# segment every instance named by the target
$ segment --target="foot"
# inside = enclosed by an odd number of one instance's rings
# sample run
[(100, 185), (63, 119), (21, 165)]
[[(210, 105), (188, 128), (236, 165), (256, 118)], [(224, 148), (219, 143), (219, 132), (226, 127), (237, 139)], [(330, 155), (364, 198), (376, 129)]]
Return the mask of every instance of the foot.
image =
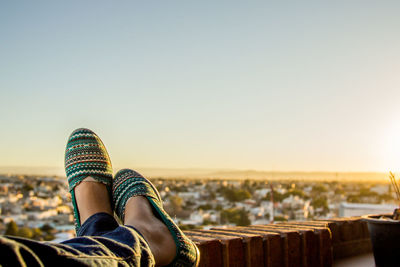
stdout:
[[(104, 145), (100, 139), (93, 131), (83, 128), (73, 131), (68, 140), (65, 152), (65, 169), (73, 207), (76, 233), (79, 234), (82, 223), (85, 220), (96, 212), (110, 212), (111, 191), (113, 180), (113, 173), (110, 158)], [(89, 181), (88, 176), (102, 184), (91, 182), (81, 182), (84, 180)], [(104, 197), (106, 192), (107, 190), (107, 197)]]
[(169, 215), (165, 212), (159, 192), (152, 183), (134, 170), (127, 169), (123, 169), (116, 174), (113, 183), (112, 193), (113, 199), (113, 206), (115, 206), (115, 213), (125, 224), (133, 226), (141, 232), (148, 242), (155, 259), (157, 265), (163, 265), (168, 264), (174, 266), (198, 266), (200, 258), (200, 254), (196, 245), (180, 230), (178, 226)]
[(96, 213), (103, 212), (113, 215), (112, 211), (108, 192), (105, 184), (101, 183), (97, 181), (90, 176), (86, 178), (74, 188), (76, 199), (77, 204), (79, 212), (81, 225), (89, 218)]
[(129, 225), (134, 227), (144, 236), (148, 243), (155, 259), (157, 266), (163, 266), (172, 262), (176, 255), (176, 245), (172, 236), (166, 225), (154, 215), (152, 208), (146, 197), (140, 196), (136, 196), (130, 198), (127, 202), (125, 212), (124, 224)]

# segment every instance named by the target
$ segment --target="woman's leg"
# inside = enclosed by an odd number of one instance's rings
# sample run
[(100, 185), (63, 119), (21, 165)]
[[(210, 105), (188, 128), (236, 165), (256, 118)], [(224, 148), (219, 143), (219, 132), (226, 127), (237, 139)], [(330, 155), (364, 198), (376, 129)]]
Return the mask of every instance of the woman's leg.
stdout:
[[(155, 262), (150, 249), (145, 240), (133, 229), (123, 226), (119, 226), (112, 231), (107, 232), (100, 236), (81, 236), (65, 241), (60, 244), (48, 242), (43, 242), (15, 237), (0, 237), (0, 249), (2, 256), (0, 259), (0, 266), (102, 266), (154, 266)], [(92, 225), (88, 227), (88, 231), (96, 231), (96, 225), (100, 226), (116, 220), (108, 214), (100, 213), (94, 215), (86, 221)]]
[(9, 266), (124, 266), (138, 266), (142, 264), (148, 266), (154, 265), (154, 258), (146, 241), (136, 229), (119, 225), (113, 216), (111, 202), (112, 167), (109, 157), (104, 145), (97, 135), (88, 129), (78, 129), (73, 132), (68, 140), (65, 158), (66, 173), (71, 192), (77, 233), (77, 237), (58, 244), (49, 242), (41, 242), (15, 237), (0, 237), (0, 265)]
[(78, 232), (77, 237), (63, 242), (59, 244), (48, 242), (41, 242), (15, 237), (0, 237), (0, 250), (2, 255), (7, 255), (7, 257), (0, 257), (0, 265), (7, 266), (102, 266), (152, 266), (155, 262), (149, 246), (142, 236), (133, 228), (118, 225), (118, 223), (112, 215), (109, 200), (108, 193), (105, 185), (97, 182), (88, 182), (86, 178), (85, 180), (75, 187), (75, 193), (77, 204), (79, 208), (80, 220), (83, 223)]

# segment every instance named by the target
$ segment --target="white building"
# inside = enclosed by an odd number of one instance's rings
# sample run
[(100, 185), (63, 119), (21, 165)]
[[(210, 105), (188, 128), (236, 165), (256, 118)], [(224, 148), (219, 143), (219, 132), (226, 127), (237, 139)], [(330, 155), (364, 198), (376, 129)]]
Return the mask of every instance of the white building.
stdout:
[(261, 189), (255, 190), (254, 195), (254, 196), (258, 198), (262, 198), (266, 196), (269, 191), (270, 193), (271, 189), (267, 188), (263, 188), (265, 189)]
[(375, 192), (381, 195), (384, 194), (390, 193), (389, 192), (389, 185), (377, 185), (375, 186), (370, 188), (370, 191)]
[(399, 207), (397, 205), (389, 204), (373, 204), (353, 203), (349, 203), (343, 202), (340, 204), (339, 211), (339, 217), (346, 217), (359, 216), (369, 214), (376, 214), (393, 213), (394, 209)]
[(182, 198), (186, 200), (187, 199), (199, 199), (200, 197), (200, 192), (196, 191), (198, 192), (179, 192), (177, 195)]

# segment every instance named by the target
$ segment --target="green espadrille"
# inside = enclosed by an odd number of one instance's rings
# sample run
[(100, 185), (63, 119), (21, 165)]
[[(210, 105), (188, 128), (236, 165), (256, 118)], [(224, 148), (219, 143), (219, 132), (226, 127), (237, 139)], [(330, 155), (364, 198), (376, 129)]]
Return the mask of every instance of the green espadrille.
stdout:
[(115, 208), (115, 212), (122, 222), (124, 221), (126, 203), (132, 196), (143, 196), (147, 198), (149, 202), (157, 212), (162, 221), (168, 228), (172, 235), (176, 245), (176, 255), (173, 261), (167, 266), (197, 266), (200, 258), (200, 254), (196, 245), (181, 231), (168, 214), (164, 211), (161, 198), (156, 188), (151, 182), (135, 171), (129, 169), (125, 169), (118, 172), (115, 176), (113, 184), (113, 201)]
[(73, 205), (76, 230), (77, 234), (81, 226), (80, 217), (75, 197), (74, 188), (84, 179), (89, 176), (93, 178), (97, 181), (105, 184), (109, 193), (110, 199), (110, 203), (112, 203), (111, 192), (112, 194), (112, 167), (110, 159), (105, 147), (100, 138), (95, 133), (88, 129), (81, 128), (74, 131), (69, 137), (65, 153), (65, 168)]

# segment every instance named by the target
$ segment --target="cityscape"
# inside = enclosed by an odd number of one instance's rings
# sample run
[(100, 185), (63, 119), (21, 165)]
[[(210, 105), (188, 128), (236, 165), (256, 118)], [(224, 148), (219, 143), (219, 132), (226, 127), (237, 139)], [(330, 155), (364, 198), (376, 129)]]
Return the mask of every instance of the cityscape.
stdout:
[[(151, 180), (160, 192), (165, 209), (183, 230), (196, 229), (208, 229), (219, 226), (266, 224), (282, 221), (300, 221), (324, 219), (338, 217), (347, 217), (373, 213), (392, 212), (396, 206), (395, 193), (388, 181), (375, 182), (371, 181), (340, 181), (303, 180), (287, 179), (283, 180), (265, 179), (209, 179), (155, 178)], [(0, 230), (1, 234), (20, 236), (33, 239), (59, 242), (74, 237), (75, 233), (71, 200), (70, 195), (65, 177), (57, 176), (23, 175), (9, 175), (0, 175)]]
[[(400, 1), (310, 1), (305, 3), (297, 1), (123, 1), (116, 3), (109, 1), (23, 1), (0, 2), (1, 47), (0, 54), (0, 123), (0, 229), (2, 252), (0, 266), (74, 266), (78, 265), (189, 266), (343, 267), (400, 266), (396, 251), (400, 251), (400, 74)], [(132, 194), (145, 191), (145, 187), (120, 170), (133, 169), (151, 181), (160, 193), (162, 203), (140, 197), (129, 200)], [(78, 184), (89, 175), (98, 176), (103, 184), (93, 183)], [(112, 192), (115, 203), (109, 207), (106, 192)], [(129, 227), (117, 227), (124, 219)], [(112, 173), (115, 180), (110, 188), (109, 183)], [(83, 223), (75, 224), (78, 215)]]

